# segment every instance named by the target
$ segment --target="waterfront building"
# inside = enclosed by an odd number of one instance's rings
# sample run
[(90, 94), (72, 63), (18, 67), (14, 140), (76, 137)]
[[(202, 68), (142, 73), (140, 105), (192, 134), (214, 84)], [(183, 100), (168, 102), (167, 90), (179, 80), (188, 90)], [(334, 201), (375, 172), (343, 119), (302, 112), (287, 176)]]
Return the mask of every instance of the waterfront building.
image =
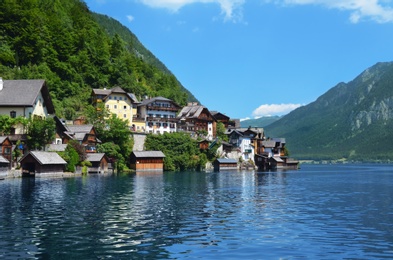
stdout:
[(213, 140), (216, 136), (216, 120), (207, 108), (195, 102), (193, 102), (182, 108), (177, 117), (179, 124), (178, 131), (189, 132), (187, 133), (197, 134), (201, 132), (201, 131), (205, 131), (207, 134), (206, 138), (209, 140)]
[(22, 172), (22, 176), (33, 176), (37, 177), (50, 176), (61, 176), (64, 172), (65, 166), (67, 163), (55, 152), (31, 151), (22, 157), (20, 161)]
[(96, 131), (93, 125), (89, 124), (84, 124), (86, 125), (65, 125), (67, 131), (65, 132), (65, 136), (63, 140), (63, 143), (67, 144), (70, 140), (75, 140), (85, 147), (86, 154), (87, 153), (95, 153), (96, 151), (96, 145), (102, 142), (97, 138), (96, 133)]
[(88, 153), (87, 156), (86, 160), (90, 162), (91, 162), (92, 166), (88, 167), (88, 173), (107, 173), (109, 168), (110, 163), (109, 162), (109, 158), (104, 154), (106, 153)]
[(169, 133), (177, 131), (177, 112), (182, 108), (172, 100), (162, 97), (155, 97), (143, 100), (138, 106), (138, 118), (142, 119), (145, 123), (145, 133)]
[(165, 155), (160, 151), (133, 151), (130, 156), (130, 168), (137, 171), (163, 171), (163, 161), (165, 157)]

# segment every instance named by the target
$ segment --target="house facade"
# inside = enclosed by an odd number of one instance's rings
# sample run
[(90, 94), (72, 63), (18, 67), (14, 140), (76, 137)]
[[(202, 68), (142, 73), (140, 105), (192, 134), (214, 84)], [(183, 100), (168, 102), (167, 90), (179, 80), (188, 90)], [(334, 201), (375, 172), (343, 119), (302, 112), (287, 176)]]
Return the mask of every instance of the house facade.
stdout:
[(8, 137), (6, 136), (0, 136), (0, 155), (2, 156), (10, 162), (12, 162), (12, 143)]
[(137, 114), (137, 103), (134, 96), (131, 95), (119, 87), (116, 87), (111, 89), (93, 89), (92, 94), (92, 98), (93, 104), (97, 106), (100, 103), (104, 103), (104, 105), (108, 110), (111, 114), (115, 114), (119, 118), (128, 121), (128, 125), (131, 129), (133, 126), (133, 116)]
[(23, 156), (20, 161), (22, 172), (22, 176), (26, 177), (33, 176), (37, 177), (50, 176), (60, 176), (64, 173), (65, 165), (67, 164), (57, 153), (53, 152), (34, 151), (30, 151), (30, 152)]
[[(53, 104), (45, 80), (4, 80), (0, 77), (0, 114), (8, 115), (12, 118), (15, 118), (19, 116), (26, 118), (41, 118), (43, 119), (55, 113)], [(11, 134), (16, 135), (25, 134), (25, 129), (21, 126), (15, 126)]]
[(96, 145), (101, 142), (98, 138), (97, 138), (95, 129), (93, 125), (87, 124), (85, 125), (66, 125), (67, 131), (66, 131), (64, 136), (63, 143), (66, 144), (71, 140), (75, 140), (85, 147), (86, 154), (87, 153), (95, 153), (96, 151)]
[(206, 138), (210, 140), (216, 137), (216, 119), (212, 115), (209, 110), (205, 107), (196, 103), (189, 103), (188, 105), (182, 108), (177, 117), (179, 121), (179, 125), (178, 127), (179, 131), (197, 134), (200, 131), (206, 131), (207, 135)]
[(156, 97), (143, 100), (138, 106), (138, 117), (143, 119), (145, 123), (145, 133), (169, 133), (177, 131), (177, 114), (181, 107), (173, 101), (169, 99), (162, 97)]
[(131, 169), (133, 169), (137, 171), (163, 171), (164, 165), (164, 161), (165, 155), (160, 151), (135, 151), (131, 153), (130, 158), (130, 163)]

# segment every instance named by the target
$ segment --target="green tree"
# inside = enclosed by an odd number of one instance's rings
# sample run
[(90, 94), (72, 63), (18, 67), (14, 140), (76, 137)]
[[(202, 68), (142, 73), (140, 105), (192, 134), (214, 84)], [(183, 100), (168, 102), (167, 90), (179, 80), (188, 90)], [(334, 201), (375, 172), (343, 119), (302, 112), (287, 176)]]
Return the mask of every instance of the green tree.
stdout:
[(146, 137), (145, 144), (145, 150), (158, 150), (162, 151), (165, 155), (164, 162), (164, 170), (171, 171), (195, 170), (199, 170), (203, 168), (206, 162), (206, 155), (200, 153), (197, 141), (191, 138), (190, 135), (183, 133), (165, 133), (162, 135), (157, 135), (151, 134)]
[(225, 125), (221, 122), (217, 122), (216, 129), (216, 136), (223, 141), (227, 142), (228, 140), (228, 136), (225, 134), (226, 130)]
[(45, 119), (37, 118), (30, 118), (29, 120), (27, 134), (27, 145), (30, 150), (41, 150), (54, 139), (55, 135), (55, 128), (56, 130), (55, 122), (53, 118), (49, 117)]

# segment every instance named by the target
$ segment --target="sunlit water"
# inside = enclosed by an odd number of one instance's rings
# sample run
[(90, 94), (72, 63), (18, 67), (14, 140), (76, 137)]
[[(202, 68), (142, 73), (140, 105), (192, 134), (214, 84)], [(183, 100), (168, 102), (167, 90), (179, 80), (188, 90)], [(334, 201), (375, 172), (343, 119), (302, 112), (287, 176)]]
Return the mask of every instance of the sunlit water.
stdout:
[(13, 179), (0, 181), (0, 259), (227, 259), (370, 259), (393, 258), (393, 165), (304, 165), (297, 171), (258, 173), (248, 171), (238, 172), (200, 173), (189, 172), (177, 173), (97, 176), (62, 179)]

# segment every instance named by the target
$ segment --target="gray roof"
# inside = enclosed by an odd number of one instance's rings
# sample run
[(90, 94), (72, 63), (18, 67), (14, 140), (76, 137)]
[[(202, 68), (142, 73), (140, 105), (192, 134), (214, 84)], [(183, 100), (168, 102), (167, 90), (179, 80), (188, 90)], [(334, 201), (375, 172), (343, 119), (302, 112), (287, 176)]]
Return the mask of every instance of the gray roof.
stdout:
[(276, 142), (271, 140), (267, 141), (262, 141), (262, 145), (267, 148), (274, 148), (276, 144)]
[(4, 142), (8, 137), (9, 136), (0, 136), (0, 144)]
[(201, 105), (193, 105), (191, 106), (187, 106), (182, 108), (178, 115), (179, 118), (198, 118), (201, 113), (205, 107)]
[(93, 126), (94, 125), (89, 124), (85, 124), (83, 125), (67, 125), (66, 127), (68, 128), (69, 132), (76, 133), (88, 133), (92, 130)]
[(237, 163), (237, 160), (236, 159), (226, 158), (219, 158), (216, 160), (220, 163)]
[(131, 97), (131, 98), (134, 104), (135, 103), (140, 103), (135, 95), (136, 94), (130, 93), (127, 94)]
[(0, 156), (0, 163), (10, 163), (8, 160), (1, 155)]
[(101, 161), (101, 160), (105, 155), (105, 153), (86, 153), (86, 160), (92, 162), (97, 162)]
[(165, 98), (161, 96), (157, 97), (156, 97), (143, 100), (139, 105), (140, 106), (147, 105), (154, 102), (159, 101), (163, 101), (172, 103), (177, 106), (178, 106), (175, 102), (169, 99)]
[(159, 151), (135, 151), (132, 153), (136, 156), (134, 157), (141, 158), (151, 157), (154, 158), (164, 158), (165, 156), (163, 152)]
[(57, 151), (61, 151), (59, 152), (65, 151), (65, 150), (67, 146), (67, 144), (50, 144), (47, 146), (47, 150), (50, 151), (56, 152)]
[(128, 93), (121, 88), (122, 87), (117, 86), (111, 89), (93, 89), (94, 96), (95, 95), (102, 95), (106, 97), (102, 98), (105, 100), (110, 94), (115, 93), (125, 94), (129, 99), (133, 102), (139, 103), (135, 96), (136, 95), (131, 95), (131, 93)]
[[(52, 152), (34, 151), (30, 151), (29, 154), (30, 154), (42, 165), (63, 164), (67, 164), (56, 152)], [(22, 161), (28, 154), (21, 159)]]
[(41, 91), (44, 99), (44, 103), (47, 108), (49, 114), (54, 113), (54, 109), (53, 104), (50, 98), (48, 88), (46, 87), (45, 80), (3, 80), (3, 88), (0, 92), (0, 106), (11, 107), (30, 107), (34, 106), (34, 104)]

